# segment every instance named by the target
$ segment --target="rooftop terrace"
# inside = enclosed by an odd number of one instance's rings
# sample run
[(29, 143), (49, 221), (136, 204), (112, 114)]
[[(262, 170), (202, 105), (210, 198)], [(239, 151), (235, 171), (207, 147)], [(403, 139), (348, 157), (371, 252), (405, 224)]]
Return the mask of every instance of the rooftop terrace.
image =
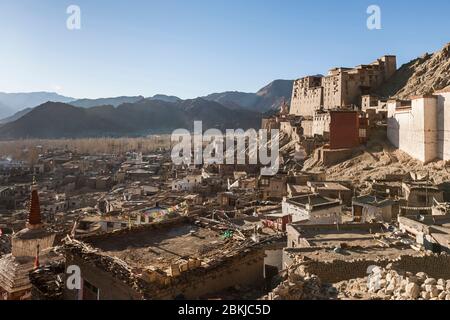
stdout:
[(222, 255), (226, 253), (227, 249), (239, 244), (239, 242), (232, 239), (224, 239), (223, 232), (210, 228), (199, 226), (192, 222), (185, 221), (179, 224), (158, 228), (145, 228), (119, 233), (87, 238), (84, 242), (99, 250), (103, 254), (116, 257), (124, 261), (132, 267), (138, 268), (152, 266), (162, 269), (166, 268), (170, 265), (182, 259), (186, 260), (196, 258), (206, 262), (210, 259), (217, 255)]

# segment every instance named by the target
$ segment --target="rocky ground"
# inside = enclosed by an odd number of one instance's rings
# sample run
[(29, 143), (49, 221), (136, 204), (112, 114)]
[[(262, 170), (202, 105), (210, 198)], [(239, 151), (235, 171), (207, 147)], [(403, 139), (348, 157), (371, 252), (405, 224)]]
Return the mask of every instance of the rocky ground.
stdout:
[(337, 299), (354, 299), (377, 300), (450, 300), (450, 280), (438, 279), (433, 278), (422, 272), (416, 274), (408, 273), (401, 275), (395, 270), (376, 268), (368, 277), (341, 282), (333, 285), (339, 293)]
[(305, 162), (304, 170), (309, 171), (317, 171), (326, 170), (328, 180), (351, 180), (361, 192), (369, 190), (371, 181), (375, 179), (384, 179), (387, 174), (407, 174), (411, 172), (424, 177), (428, 175), (431, 181), (437, 184), (450, 180), (450, 166), (444, 161), (439, 161), (431, 163), (425, 165), (419, 161), (412, 158), (408, 155), (389, 144), (386, 135), (386, 128), (380, 127), (373, 132), (370, 140), (366, 145), (355, 150), (354, 156), (350, 159), (339, 164), (329, 167), (324, 167), (316, 162), (311, 158)]
[(297, 274), (291, 273), (286, 281), (284, 281), (266, 296), (262, 300), (327, 300), (335, 298), (337, 294), (336, 289), (330, 285), (324, 285), (318, 277), (314, 276), (308, 276), (304, 277)]
[(400, 67), (391, 79), (390, 79), (377, 90), (379, 95), (386, 97), (393, 97), (401, 99), (407, 99), (412, 96), (427, 94), (450, 86), (450, 42), (440, 50), (432, 54), (426, 54)]
[(362, 278), (347, 280), (334, 284), (324, 284), (317, 276), (311, 275), (303, 276), (298, 274), (297, 266), (290, 267), (288, 275), (286, 279), (267, 295), (262, 298), (264, 300), (450, 300), (450, 280), (440, 279), (433, 278), (422, 272), (415, 274), (408, 272), (401, 272), (393, 270), (389, 264), (386, 268), (373, 267), (371, 274), (366, 277)]

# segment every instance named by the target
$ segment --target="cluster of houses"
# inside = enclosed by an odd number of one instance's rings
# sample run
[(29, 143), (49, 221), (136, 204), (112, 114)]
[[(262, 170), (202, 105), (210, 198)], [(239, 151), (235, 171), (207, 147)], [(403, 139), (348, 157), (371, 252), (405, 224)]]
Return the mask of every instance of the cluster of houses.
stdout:
[[(396, 71), (395, 56), (385, 56), (372, 63), (352, 68), (333, 68), (327, 76), (306, 77), (295, 81), (291, 105), (284, 104), (279, 113), (262, 120), (262, 128), (280, 130), (282, 134), (281, 167), (276, 175), (263, 175), (258, 164), (234, 164), (176, 165), (171, 161), (170, 150), (159, 150), (152, 153), (128, 152), (121, 154), (79, 154), (70, 150), (44, 151), (32, 165), (10, 159), (0, 162), (0, 295), (5, 299), (166, 299), (228, 298), (233, 297), (259, 298), (270, 292), (281, 280), (284, 271), (298, 262), (329, 283), (360, 275), (362, 268), (351, 268), (354, 258), (370, 266), (379, 256), (391, 261), (401, 257), (420, 258), (421, 254), (450, 252), (450, 230), (449, 226), (450, 190), (447, 183), (436, 184), (430, 177), (415, 174), (387, 175), (381, 179), (369, 181), (365, 192), (346, 176), (337, 181), (328, 179), (326, 171), (307, 171), (302, 168), (306, 158), (313, 158), (325, 167), (346, 159), (370, 138), (372, 130), (381, 125), (394, 145), (424, 162), (446, 158), (446, 91), (406, 101), (395, 101), (374, 96), (372, 91)], [(80, 266), (82, 273), (81, 289), (53, 285), (66, 277), (66, 268), (72, 265)], [(346, 271), (332, 261), (345, 261), (352, 272)], [(331, 261), (318, 269), (319, 263)]]

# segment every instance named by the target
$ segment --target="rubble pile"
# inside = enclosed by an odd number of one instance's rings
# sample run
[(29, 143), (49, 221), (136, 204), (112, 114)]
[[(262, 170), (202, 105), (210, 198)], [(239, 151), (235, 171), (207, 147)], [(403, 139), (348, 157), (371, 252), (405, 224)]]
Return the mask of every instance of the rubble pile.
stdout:
[(408, 272), (402, 273), (392, 270), (388, 267), (384, 269), (376, 267), (368, 277), (344, 281), (333, 285), (339, 293), (337, 298), (344, 299), (359, 299), (382, 300), (450, 300), (450, 280), (438, 279), (433, 278), (422, 272), (415, 274)]
[(318, 277), (314, 276), (310, 277), (304, 277), (304, 278), (299, 275), (292, 275), (289, 280), (283, 282), (267, 295), (262, 299), (267, 300), (326, 300), (331, 299), (331, 296), (334, 290), (332, 287), (328, 287), (323, 285)]
[(36, 300), (38, 297), (43, 300), (57, 300), (61, 299), (63, 295), (64, 285), (64, 278), (65, 268), (64, 261), (57, 261), (41, 268), (36, 269), (30, 273), (30, 281), (33, 285), (35, 290), (39, 290), (39, 293), (35, 293)]
[(286, 270), (286, 279), (281, 283), (267, 295), (262, 298), (262, 300), (326, 300), (333, 299), (337, 294), (336, 289), (332, 286), (327, 284), (323, 284), (319, 277), (315, 275), (306, 274), (301, 267), (301, 264), (294, 264)]

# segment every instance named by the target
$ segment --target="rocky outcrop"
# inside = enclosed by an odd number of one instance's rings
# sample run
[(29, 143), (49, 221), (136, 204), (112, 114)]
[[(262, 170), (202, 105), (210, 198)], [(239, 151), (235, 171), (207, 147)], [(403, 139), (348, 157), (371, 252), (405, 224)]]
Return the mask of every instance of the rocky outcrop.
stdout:
[(444, 89), (450, 86), (450, 42), (443, 49), (433, 54), (426, 54), (404, 65), (386, 82), (376, 91), (379, 95), (387, 97), (392, 97), (400, 99), (407, 99), (413, 96), (427, 94), (439, 90)]

